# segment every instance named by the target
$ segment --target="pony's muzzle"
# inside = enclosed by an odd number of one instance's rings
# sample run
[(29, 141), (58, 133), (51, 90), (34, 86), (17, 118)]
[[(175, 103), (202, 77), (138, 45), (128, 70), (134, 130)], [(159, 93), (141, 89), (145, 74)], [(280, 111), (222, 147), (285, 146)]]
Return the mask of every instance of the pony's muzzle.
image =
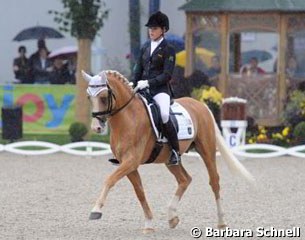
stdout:
[(91, 130), (97, 133), (101, 133), (105, 128), (105, 123), (95, 118), (93, 118), (92, 121), (91, 126)]

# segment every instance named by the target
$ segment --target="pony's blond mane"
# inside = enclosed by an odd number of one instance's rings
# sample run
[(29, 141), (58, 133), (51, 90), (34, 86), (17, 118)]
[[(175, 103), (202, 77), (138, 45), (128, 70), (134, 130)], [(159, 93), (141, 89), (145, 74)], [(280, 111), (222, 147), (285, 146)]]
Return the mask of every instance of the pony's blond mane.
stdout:
[(133, 90), (133, 88), (128, 84), (130, 83), (128, 79), (120, 73), (118, 71), (112, 70), (105, 70), (107, 71), (103, 71), (107, 74), (107, 78), (109, 78), (109, 77), (115, 80), (117, 80), (123, 83), (130, 92), (134, 91)]

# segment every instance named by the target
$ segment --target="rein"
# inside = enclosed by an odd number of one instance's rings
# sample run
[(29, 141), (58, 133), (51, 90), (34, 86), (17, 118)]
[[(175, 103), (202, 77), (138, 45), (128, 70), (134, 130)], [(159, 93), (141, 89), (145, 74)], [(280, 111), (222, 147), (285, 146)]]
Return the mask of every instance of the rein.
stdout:
[(122, 110), (132, 101), (135, 96), (135, 93), (133, 93), (133, 94), (129, 100), (122, 106), (119, 108), (114, 110), (113, 107), (113, 99), (117, 100), (116, 99), (116, 97), (111, 89), (107, 83), (108, 95), (108, 106), (106, 111), (92, 112), (92, 117), (95, 118), (96, 118), (103, 123), (105, 123), (107, 118), (111, 116), (113, 116)]

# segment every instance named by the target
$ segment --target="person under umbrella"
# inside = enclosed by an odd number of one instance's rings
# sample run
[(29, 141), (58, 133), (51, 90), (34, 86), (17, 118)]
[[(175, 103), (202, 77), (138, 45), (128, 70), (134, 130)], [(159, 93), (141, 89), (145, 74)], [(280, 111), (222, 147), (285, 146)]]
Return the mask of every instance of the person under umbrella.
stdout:
[(34, 79), (34, 72), (33, 74), (34, 68), (34, 63), (39, 61), (40, 55), (40, 49), (46, 49), (47, 53), (48, 56), (49, 52), (44, 39), (39, 39), (37, 42), (37, 51), (32, 54), (29, 59), (30, 72), (29, 76), (30, 75), (31, 82), (32, 84), (35, 80)]
[(49, 84), (50, 82), (50, 73), (52, 70), (52, 62), (51, 60), (47, 58), (47, 49), (45, 48), (41, 48), (39, 51), (39, 57), (33, 59), (32, 67), (32, 71), (34, 83), (45, 84)]
[(58, 57), (54, 59), (53, 64), (53, 68), (50, 74), (50, 83), (53, 84), (65, 84), (70, 82), (70, 76), (68, 68), (66, 64), (64, 64), (64, 60), (62, 58)]
[(20, 46), (18, 49), (19, 57), (14, 59), (13, 64), (13, 69), (15, 76), (15, 83), (29, 83), (30, 77), (29, 75), (30, 71), (29, 60), (26, 56), (26, 47), (24, 46)]

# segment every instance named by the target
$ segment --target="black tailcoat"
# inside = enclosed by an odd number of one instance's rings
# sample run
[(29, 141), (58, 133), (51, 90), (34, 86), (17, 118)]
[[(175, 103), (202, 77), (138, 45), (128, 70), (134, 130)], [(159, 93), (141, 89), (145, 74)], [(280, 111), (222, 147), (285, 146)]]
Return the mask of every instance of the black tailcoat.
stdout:
[(145, 43), (141, 49), (139, 58), (134, 68), (134, 75), (132, 81), (136, 87), (138, 80), (148, 80), (149, 84), (149, 89), (152, 96), (162, 92), (166, 93), (170, 95), (169, 82), (171, 79), (175, 64), (175, 51), (173, 47), (167, 43), (165, 38), (157, 47), (150, 56), (151, 46), (151, 42), (149, 41)]

